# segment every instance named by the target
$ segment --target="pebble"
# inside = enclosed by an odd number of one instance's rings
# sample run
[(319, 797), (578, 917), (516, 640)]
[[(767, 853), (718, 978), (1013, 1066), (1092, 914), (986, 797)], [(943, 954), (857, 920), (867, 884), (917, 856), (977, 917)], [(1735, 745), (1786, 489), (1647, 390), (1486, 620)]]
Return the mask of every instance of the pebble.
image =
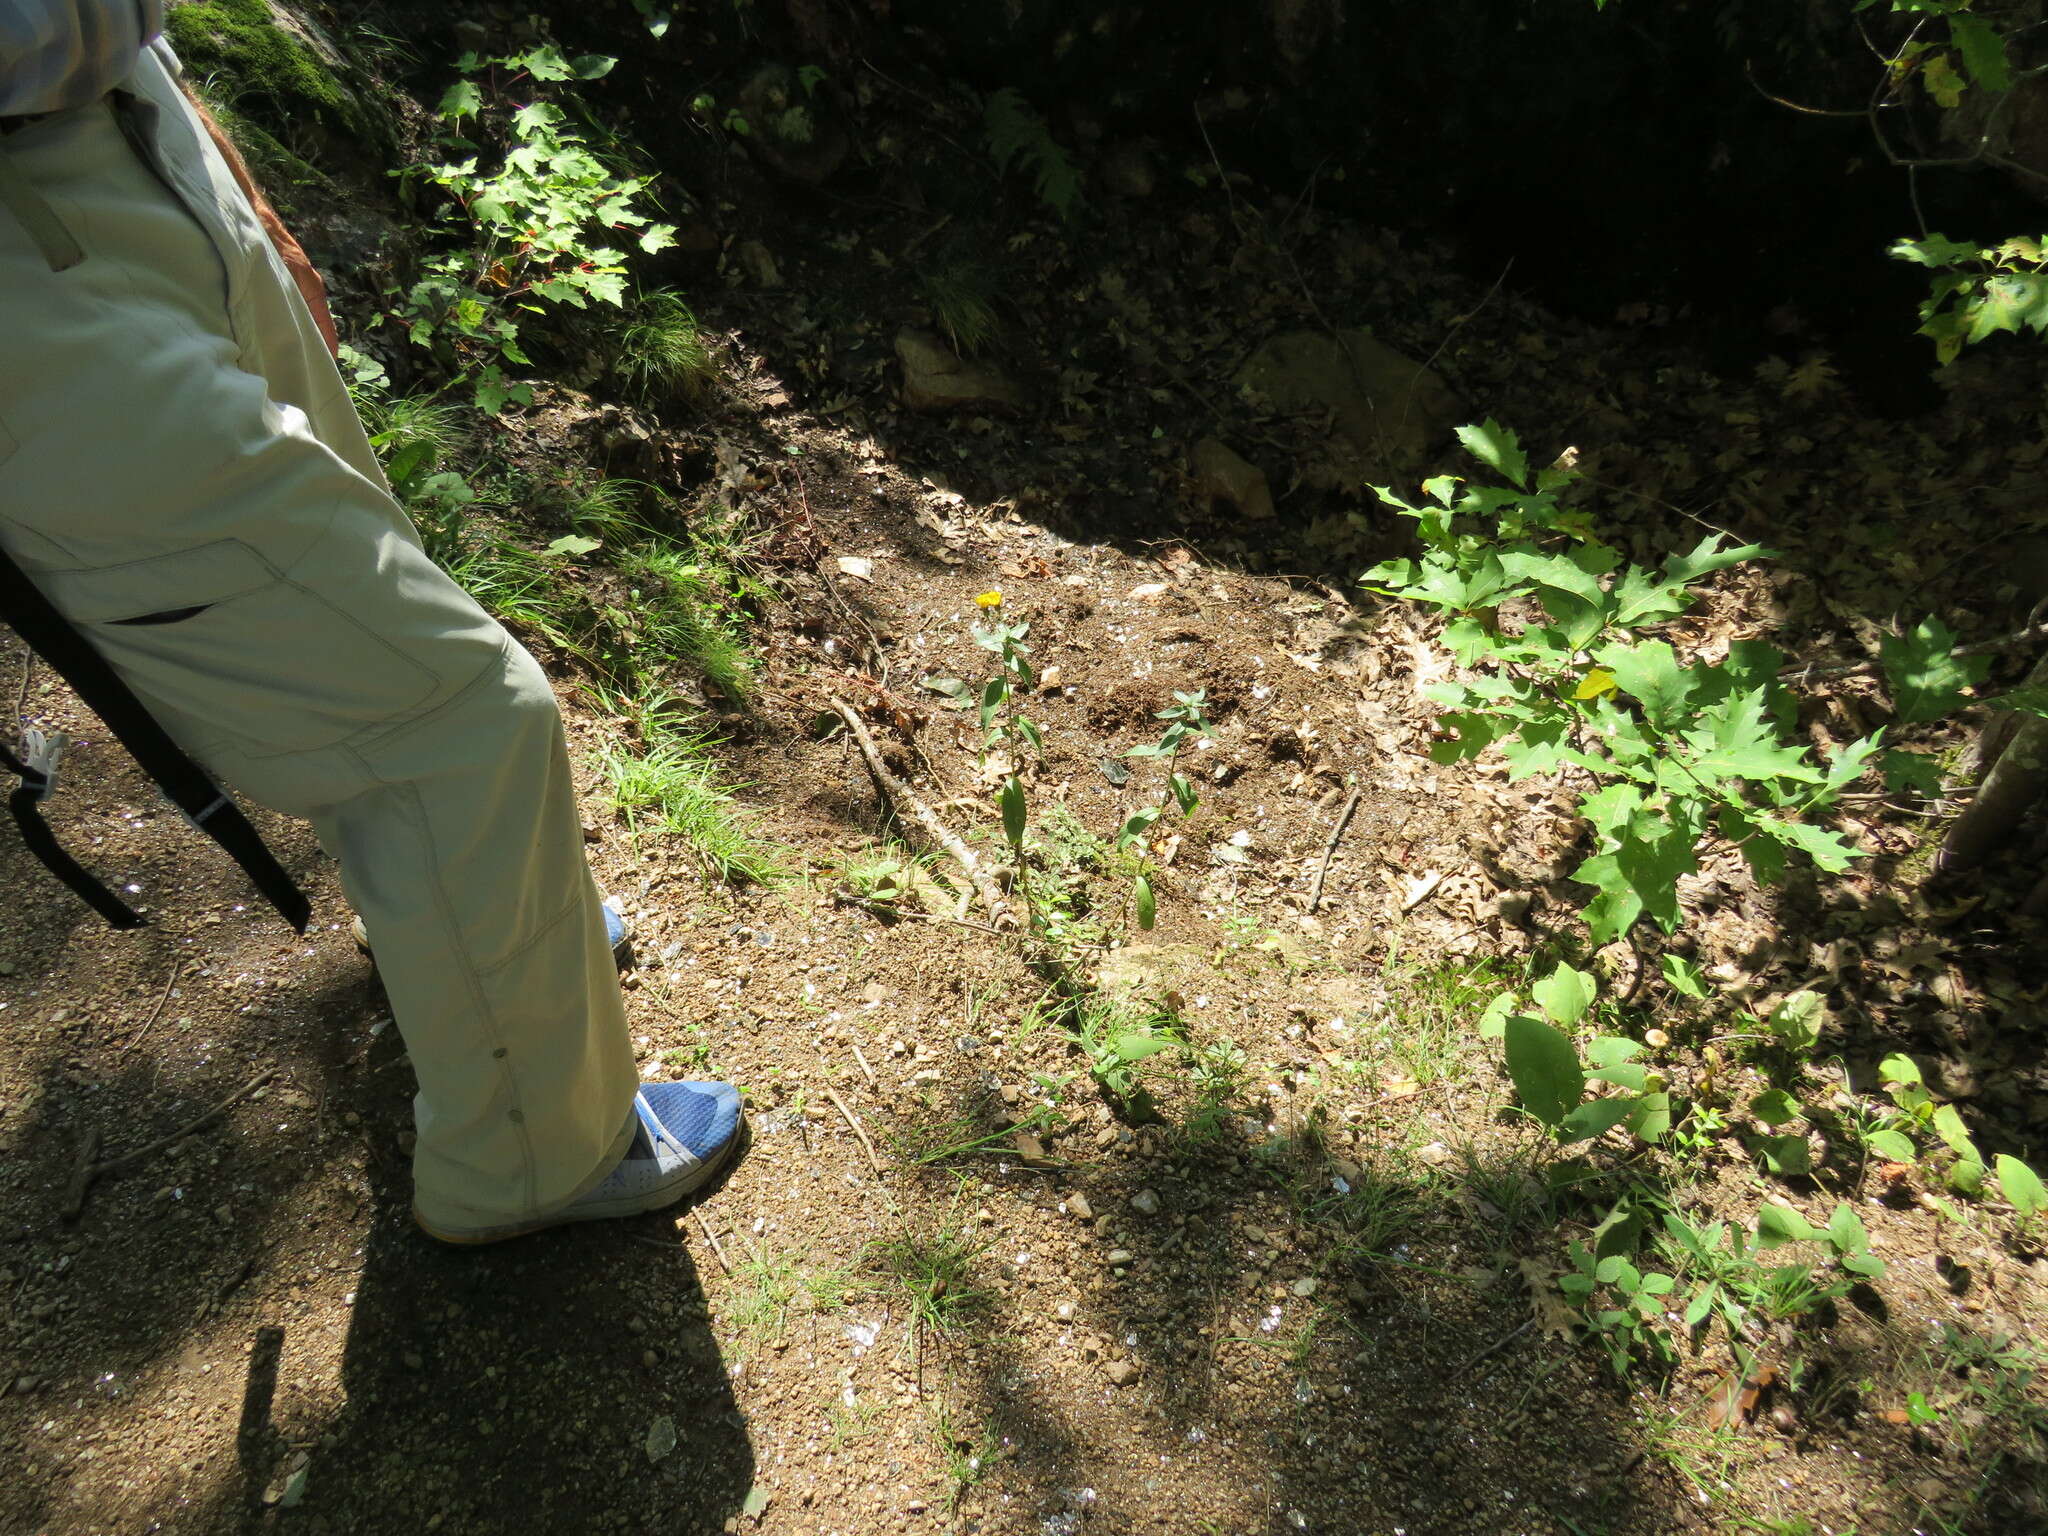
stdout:
[(1076, 1193), (1069, 1196), (1065, 1202), (1067, 1211), (1075, 1217), (1083, 1221), (1093, 1221), (1095, 1212), (1084, 1194)]
[(1112, 1267), (1119, 1267), (1128, 1265), (1134, 1262), (1135, 1256), (1132, 1251), (1126, 1248), (1119, 1247), (1110, 1250), (1106, 1257), (1106, 1263)]
[(1141, 1214), (1148, 1216), (1156, 1215), (1160, 1209), (1161, 1203), (1159, 1195), (1151, 1189), (1143, 1189), (1133, 1196), (1130, 1202), (1132, 1208)]
[(1294, 1295), (1301, 1298), (1307, 1298), (1313, 1296), (1318, 1288), (1319, 1281), (1313, 1277), (1303, 1277), (1293, 1283), (1292, 1290)]
[(1125, 1360), (1110, 1361), (1105, 1367), (1105, 1374), (1115, 1386), (1127, 1386), (1137, 1382), (1141, 1370), (1135, 1363)]

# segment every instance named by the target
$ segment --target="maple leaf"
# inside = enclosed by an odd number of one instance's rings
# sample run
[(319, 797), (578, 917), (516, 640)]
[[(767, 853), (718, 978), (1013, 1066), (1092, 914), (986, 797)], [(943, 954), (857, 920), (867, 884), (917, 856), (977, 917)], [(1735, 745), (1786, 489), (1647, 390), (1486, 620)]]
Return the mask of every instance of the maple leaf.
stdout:
[(1788, 401), (1818, 398), (1834, 390), (1837, 371), (1827, 360), (1825, 354), (1816, 353), (1801, 362), (1784, 380), (1780, 387), (1781, 396)]

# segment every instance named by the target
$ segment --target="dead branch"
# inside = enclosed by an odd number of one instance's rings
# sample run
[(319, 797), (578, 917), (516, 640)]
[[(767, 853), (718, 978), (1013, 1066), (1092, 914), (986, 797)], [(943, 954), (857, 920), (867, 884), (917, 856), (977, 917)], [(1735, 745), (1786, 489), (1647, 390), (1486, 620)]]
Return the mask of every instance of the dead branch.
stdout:
[(942, 821), (920, 797), (891, 773), (882, 759), (864, 722), (848, 703), (835, 695), (829, 698), (830, 707), (844, 720), (882, 795), (900, 810), (906, 809), (925, 831), (941, 844), (966, 873), (994, 923), (1001, 924), (1009, 914), (1002, 895), (967, 845)]
[(64, 1216), (74, 1220), (82, 1209), (87, 1191), (95, 1178), (131, 1166), (205, 1126), (244, 1097), (276, 1076), (278, 1068), (266, 1068), (204, 1113), (175, 1130), (121, 1156), (96, 1163), (90, 1161), (99, 1141), (97, 1132), (89, 1131), (81, 1149), (79, 1160), (65, 1193)]
[(1334, 829), (1324, 848), (1306, 909), (1310, 915), (1316, 912), (1321, 901), (1327, 876), (1334, 854), (1352, 819), (1362, 794), (1362, 789), (1354, 788), (1346, 800)]
[(825, 1086), (825, 1092), (842, 1115), (863, 1147), (870, 1165), (878, 1180), (882, 1178), (883, 1171), (868, 1135), (850, 1109), (830, 1086)]

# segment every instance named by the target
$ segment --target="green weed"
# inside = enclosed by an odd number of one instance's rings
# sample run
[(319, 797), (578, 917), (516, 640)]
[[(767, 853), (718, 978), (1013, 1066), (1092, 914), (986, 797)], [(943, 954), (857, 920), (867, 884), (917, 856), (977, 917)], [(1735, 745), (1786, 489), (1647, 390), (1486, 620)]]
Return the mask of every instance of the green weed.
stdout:
[(973, 1280), (974, 1263), (990, 1245), (954, 1224), (950, 1216), (927, 1230), (874, 1241), (869, 1248), (869, 1264), (904, 1290), (915, 1326), (927, 1332), (948, 1336), (969, 1325), (988, 1310), (992, 1294)]

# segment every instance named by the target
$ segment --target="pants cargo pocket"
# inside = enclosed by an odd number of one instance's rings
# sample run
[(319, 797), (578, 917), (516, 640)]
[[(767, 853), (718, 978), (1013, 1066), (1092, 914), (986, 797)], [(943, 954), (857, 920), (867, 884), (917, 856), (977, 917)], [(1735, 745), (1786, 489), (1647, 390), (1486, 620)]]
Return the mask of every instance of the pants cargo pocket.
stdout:
[(91, 570), (36, 573), (54, 603), (86, 633), (139, 693), (253, 757), (319, 750), (400, 718), (430, 701), (442, 681), (432, 670), (386, 641), (344, 609), (284, 574), (239, 540), (222, 540), (164, 556)]

